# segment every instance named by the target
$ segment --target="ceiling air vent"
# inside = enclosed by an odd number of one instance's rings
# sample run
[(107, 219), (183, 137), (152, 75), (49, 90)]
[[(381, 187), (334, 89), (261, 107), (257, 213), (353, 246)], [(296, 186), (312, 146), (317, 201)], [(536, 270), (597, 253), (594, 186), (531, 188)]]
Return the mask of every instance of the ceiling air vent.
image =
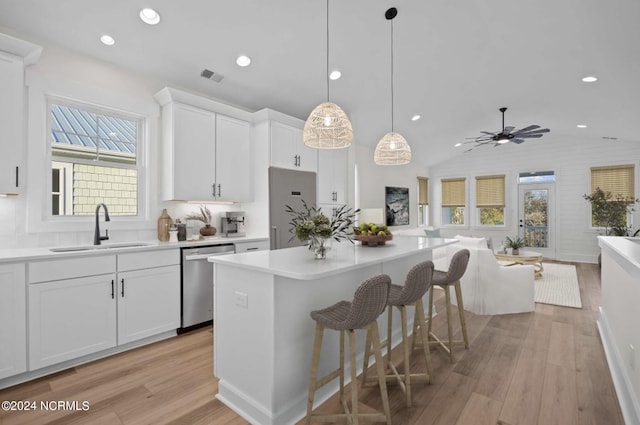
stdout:
[(214, 81), (218, 83), (221, 82), (224, 77), (224, 76), (208, 69), (204, 69), (201, 73), (200, 76)]
[(618, 138), (617, 137), (603, 136), (602, 139), (607, 140), (618, 140)]

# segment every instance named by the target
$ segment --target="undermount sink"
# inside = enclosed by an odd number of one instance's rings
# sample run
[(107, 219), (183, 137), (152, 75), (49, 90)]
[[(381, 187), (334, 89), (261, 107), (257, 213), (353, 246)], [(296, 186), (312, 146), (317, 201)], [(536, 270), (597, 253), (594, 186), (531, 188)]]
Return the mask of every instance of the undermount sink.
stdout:
[(101, 250), (119, 248), (139, 247), (151, 245), (147, 243), (122, 243), (120, 244), (94, 245), (86, 245), (82, 246), (70, 247), (50, 248), (49, 250), (53, 252), (75, 252), (82, 251)]

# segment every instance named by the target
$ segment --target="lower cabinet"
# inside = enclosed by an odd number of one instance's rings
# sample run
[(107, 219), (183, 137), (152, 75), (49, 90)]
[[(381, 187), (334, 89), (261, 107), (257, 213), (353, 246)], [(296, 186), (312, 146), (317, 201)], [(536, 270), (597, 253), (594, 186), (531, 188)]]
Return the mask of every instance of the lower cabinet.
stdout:
[(117, 346), (116, 325), (116, 275), (114, 274), (92, 276), (29, 285), (29, 369), (33, 370)]
[[(171, 250), (122, 254), (111, 256), (64, 259), (30, 263), (28, 292), (29, 300), (29, 370), (34, 370), (177, 329), (180, 324), (180, 279), (179, 250)], [(86, 276), (92, 269), (95, 276)], [(48, 278), (57, 280), (44, 281)]]
[(151, 336), (180, 327), (180, 265), (162, 267), (124, 272), (118, 272), (118, 327), (118, 344), (123, 344)]
[(12, 264), (0, 265), (0, 379), (15, 375), (26, 371), (26, 313), (25, 264)]

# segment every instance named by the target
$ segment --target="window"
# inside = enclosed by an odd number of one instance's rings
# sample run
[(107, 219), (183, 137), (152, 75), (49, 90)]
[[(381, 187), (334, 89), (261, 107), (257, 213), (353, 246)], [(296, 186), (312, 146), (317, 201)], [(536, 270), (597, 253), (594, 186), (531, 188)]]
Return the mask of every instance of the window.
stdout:
[(137, 117), (105, 110), (80, 104), (53, 101), (49, 103), (49, 120), (51, 140), (51, 215), (56, 216), (77, 216), (94, 214), (97, 203), (107, 203), (110, 215), (137, 216), (138, 210), (140, 165), (137, 156), (140, 140), (142, 120)]
[(538, 183), (548, 183), (555, 182), (555, 171), (537, 171), (535, 172), (525, 172), (519, 173), (519, 184)]
[(592, 206), (591, 223), (592, 227), (603, 227), (608, 231), (610, 227), (616, 234), (625, 234), (628, 226), (632, 224), (632, 210), (631, 205), (635, 202), (634, 175), (634, 165), (622, 165), (618, 166), (595, 167), (591, 168), (591, 194), (589, 198)]
[(424, 177), (418, 177), (418, 226), (428, 226), (428, 178)]
[(465, 225), (465, 209), (466, 203), (465, 178), (456, 178), (454, 179), (445, 179), (441, 180), (442, 186), (442, 219), (443, 225)]
[(496, 176), (482, 176), (476, 177), (476, 205), (478, 213), (480, 225), (487, 226), (504, 226), (505, 222), (504, 216), (505, 198), (505, 175), (498, 175)]

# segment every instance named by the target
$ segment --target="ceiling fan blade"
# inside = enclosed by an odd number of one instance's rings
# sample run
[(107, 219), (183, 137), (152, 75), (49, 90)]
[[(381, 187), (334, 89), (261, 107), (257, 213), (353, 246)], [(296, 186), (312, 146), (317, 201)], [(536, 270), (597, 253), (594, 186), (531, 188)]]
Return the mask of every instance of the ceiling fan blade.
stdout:
[[(519, 134), (537, 134), (548, 133), (551, 131), (548, 129), (537, 129), (531, 131), (516, 133)], [(514, 134), (516, 134), (515, 132)]]
[(498, 133), (494, 133), (486, 131), (481, 131), (482, 134), (490, 135), (492, 136), (494, 136)]
[(530, 126), (520, 129), (514, 132), (513, 134), (523, 133), (524, 132), (528, 132), (540, 128), (540, 126), (538, 125), (530, 125)]
[(512, 142), (518, 144), (525, 142), (525, 140), (521, 139), (512, 139)]
[(508, 126), (504, 128), (503, 133), (503, 134), (507, 134), (507, 135), (513, 131), (516, 128), (512, 126)]
[(514, 137), (521, 138), (540, 138), (544, 135), (542, 134), (521, 134)]

